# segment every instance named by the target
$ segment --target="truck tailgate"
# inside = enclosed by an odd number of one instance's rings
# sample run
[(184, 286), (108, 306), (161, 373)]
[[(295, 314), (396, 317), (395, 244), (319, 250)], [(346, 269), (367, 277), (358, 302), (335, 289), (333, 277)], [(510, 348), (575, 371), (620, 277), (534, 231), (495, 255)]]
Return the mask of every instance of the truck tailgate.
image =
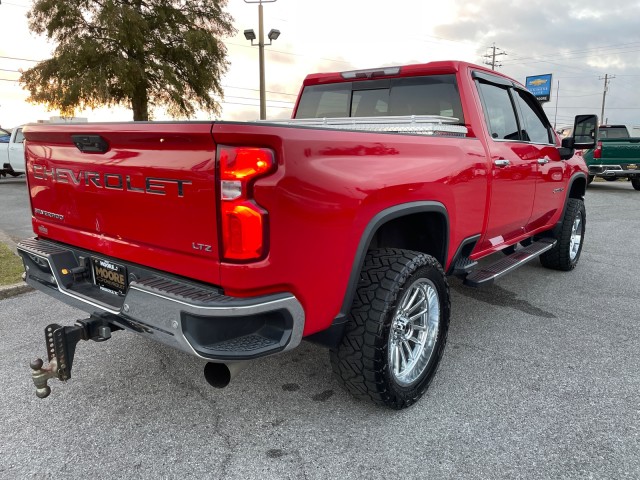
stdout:
[(213, 283), (219, 280), (218, 234), (216, 214), (215, 147), (211, 133), (212, 123), (189, 122), (185, 123), (139, 123), (63, 125), (32, 125), (25, 128), (27, 165), (34, 231), (38, 236), (70, 244), (111, 257)]
[(604, 138), (600, 140), (602, 147), (601, 161), (608, 164), (617, 163), (637, 163), (640, 159), (640, 138)]

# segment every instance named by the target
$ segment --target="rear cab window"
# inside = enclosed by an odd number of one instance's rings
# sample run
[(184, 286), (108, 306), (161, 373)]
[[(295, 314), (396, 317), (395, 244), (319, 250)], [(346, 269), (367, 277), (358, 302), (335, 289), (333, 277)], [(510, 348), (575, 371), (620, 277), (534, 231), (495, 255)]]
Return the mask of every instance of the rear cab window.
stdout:
[(630, 136), (626, 126), (623, 125), (619, 126), (611, 126), (603, 125), (599, 127), (599, 138), (606, 138), (617, 139), (630, 138)]
[(444, 74), (402, 78), (365, 80), (331, 84), (306, 86), (302, 93), (295, 118), (324, 118), (393, 116), (432, 115), (456, 118), (456, 123), (464, 124), (464, 116), (455, 74)]

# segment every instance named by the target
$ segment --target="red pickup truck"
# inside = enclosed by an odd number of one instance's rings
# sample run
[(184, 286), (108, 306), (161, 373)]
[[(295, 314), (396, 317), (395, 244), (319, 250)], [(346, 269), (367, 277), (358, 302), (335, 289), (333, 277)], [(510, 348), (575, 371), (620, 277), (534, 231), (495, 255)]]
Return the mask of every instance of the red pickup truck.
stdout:
[[(223, 387), (246, 361), (296, 348), (303, 338), (329, 346), (332, 366), (340, 382), (353, 394), (396, 409), (410, 406), (426, 391), (444, 351), (450, 315), (450, 298), (446, 275), (462, 276), (470, 287), (486, 284), (536, 256), (546, 268), (572, 270), (580, 258), (586, 219), (583, 201), (588, 171), (573, 149), (593, 147), (597, 129), (596, 116), (577, 116), (573, 136), (560, 143), (537, 100), (517, 82), (480, 66), (450, 61), (390, 68), (309, 75), (304, 82), (291, 120), (258, 122), (172, 122), (26, 126), (25, 131), (28, 183), (35, 237), (18, 246), (29, 285), (89, 313), (88, 318), (66, 326), (54, 324), (44, 328), (49, 364), (37, 358), (30, 367), (39, 398), (49, 395), (48, 379), (69, 379), (76, 345), (80, 340), (106, 341), (114, 330), (130, 330), (206, 360), (205, 379), (214, 386)], [(498, 253), (495, 263), (478, 267), (477, 260)]]

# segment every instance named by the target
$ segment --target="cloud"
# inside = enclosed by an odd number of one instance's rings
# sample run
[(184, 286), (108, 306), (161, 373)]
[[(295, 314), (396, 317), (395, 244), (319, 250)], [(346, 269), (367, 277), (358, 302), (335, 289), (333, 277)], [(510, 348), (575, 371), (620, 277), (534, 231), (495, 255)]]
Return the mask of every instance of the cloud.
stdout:
[(267, 57), (270, 63), (274, 62), (286, 65), (295, 65), (297, 61), (296, 56), (288, 53), (275, 50), (266, 49), (266, 53), (265, 57)]
[(554, 87), (551, 101), (544, 106), (552, 120), (555, 115), (555, 97), (558, 81), (560, 81), (560, 95), (558, 99), (558, 117), (569, 123), (574, 115), (580, 113), (600, 113), (605, 74), (617, 76), (611, 82), (606, 101), (605, 119), (622, 123), (631, 123), (640, 117), (640, 105), (640, 94), (634, 87), (640, 77), (640, 38), (637, 25), (638, 2), (604, 2), (600, 0), (569, 1), (563, 4), (548, 0), (536, 0), (507, 4), (500, 0), (477, 0), (472, 3), (465, 1), (455, 1), (456, 13), (453, 20), (434, 27), (436, 36), (458, 41), (472, 40), (479, 44), (477, 62), (487, 62), (493, 44), (507, 54), (496, 57), (501, 65), (500, 71), (523, 82), (526, 76), (547, 73), (554, 74)]

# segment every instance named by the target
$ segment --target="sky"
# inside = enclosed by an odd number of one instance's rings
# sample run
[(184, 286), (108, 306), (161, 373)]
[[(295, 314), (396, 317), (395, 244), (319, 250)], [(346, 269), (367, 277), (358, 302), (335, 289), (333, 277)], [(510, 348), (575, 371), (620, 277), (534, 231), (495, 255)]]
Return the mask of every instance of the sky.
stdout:
[[(281, 31), (280, 37), (265, 49), (267, 104), (267, 118), (286, 118), (290, 116), (302, 81), (307, 73), (339, 71), (445, 60), (460, 60), (482, 64), (495, 44), (499, 71), (523, 83), (528, 75), (553, 74), (552, 99), (543, 106), (552, 124), (559, 126), (571, 124), (576, 114), (601, 113), (606, 74), (610, 79), (606, 95), (604, 123), (640, 124), (640, 1), (612, 0), (564, 0), (511, 0), (450, 0), (438, 2), (426, 0), (278, 0), (264, 5), (264, 32), (273, 28)], [(26, 103), (27, 94), (18, 83), (19, 72), (50, 56), (56, 46), (29, 31), (26, 17), (31, 0), (0, 0), (0, 126), (9, 127), (59, 115), (43, 106)], [(230, 66), (222, 82), (225, 92), (220, 119), (253, 121), (259, 117), (259, 90), (258, 47), (252, 47), (241, 33), (246, 29), (258, 30), (258, 5), (240, 0), (228, 0), (226, 10), (233, 17), (237, 35), (224, 39)], [(132, 111), (119, 106), (75, 113), (92, 121), (131, 121)], [(154, 120), (172, 120), (163, 109), (153, 111)], [(209, 114), (199, 113), (193, 119), (209, 119)]]

